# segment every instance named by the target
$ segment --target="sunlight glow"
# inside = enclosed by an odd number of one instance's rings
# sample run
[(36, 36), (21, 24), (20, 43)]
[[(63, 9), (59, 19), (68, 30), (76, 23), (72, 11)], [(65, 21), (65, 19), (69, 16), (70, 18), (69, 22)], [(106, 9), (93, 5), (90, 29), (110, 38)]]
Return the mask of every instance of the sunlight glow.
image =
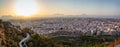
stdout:
[(15, 3), (14, 10), (16, 14), (24, 16), (30, 16), (36, 13), (37, 13), (38, 9), (38, 6), (36, 1), (34, 0), (16, 0)]

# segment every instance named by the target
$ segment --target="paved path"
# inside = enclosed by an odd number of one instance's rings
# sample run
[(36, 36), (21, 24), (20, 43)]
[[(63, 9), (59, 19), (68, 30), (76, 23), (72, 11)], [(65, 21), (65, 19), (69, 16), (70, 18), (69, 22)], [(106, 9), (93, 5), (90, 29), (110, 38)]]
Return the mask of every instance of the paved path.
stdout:
[[(22, 43), (26, 42), (26, 40), (27, 42), (30, 37), (31, 36), (27, 33), (25, 34), (28, 35), (19, 42), (20, 47), (23, 47)], [(27, 47), (27, 45), (25, 46)]]
[[(19, 46), (22, 47), (23, 47), (22, 43), (26, 42), (26, 40), (27, 42), (30, 37), (29, 33), (26, 33), (26, 37), (22, 39), (19, 43)], [(11, 25), (12, 28), (16, 29), (20, 32), (22, 32), (19, 28), (15, 27), (13, 26), (15, 25)], [(27, 45), (25, 46), (27, 47)]]

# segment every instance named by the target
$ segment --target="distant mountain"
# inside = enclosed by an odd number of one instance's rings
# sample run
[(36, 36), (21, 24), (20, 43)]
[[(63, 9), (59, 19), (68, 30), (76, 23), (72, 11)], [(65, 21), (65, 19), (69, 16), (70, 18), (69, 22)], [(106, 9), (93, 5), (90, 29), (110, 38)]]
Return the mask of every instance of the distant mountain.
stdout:
[(120, 15), (116, 16), (111, 16), (114, 18), (120, 19)]

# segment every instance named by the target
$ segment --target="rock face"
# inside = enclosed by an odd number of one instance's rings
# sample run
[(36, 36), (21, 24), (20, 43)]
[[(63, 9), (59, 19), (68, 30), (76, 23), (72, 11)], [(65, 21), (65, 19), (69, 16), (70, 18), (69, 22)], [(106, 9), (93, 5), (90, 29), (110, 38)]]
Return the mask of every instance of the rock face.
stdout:
[(23, 38), (22, 33), (21, 33), (15, 29), (9, 26), (12, 26), (10, 22), (3, 22), (1, 19), (0, 21), (0, 47), (19, 47), (19, 45), (17, 43)]

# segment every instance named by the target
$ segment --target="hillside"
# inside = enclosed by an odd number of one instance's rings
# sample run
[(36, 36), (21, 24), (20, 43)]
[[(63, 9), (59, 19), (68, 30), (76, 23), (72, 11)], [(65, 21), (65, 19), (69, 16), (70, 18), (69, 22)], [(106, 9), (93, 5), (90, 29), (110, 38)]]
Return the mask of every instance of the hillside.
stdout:
[(115, 40), (108, 45), (108, 47), (120, 47), (120, 38), (119, 38)]
[(33, 33), (30, 29), (26, 28), (21, 30), (24, 32), (20, 32), (16, 29), (11, 27), (12, 26), (19, 28), (19, 26), (15, 26), (13, 25), (9, 22), (3, 22), (1, 19), (0, 22), (0, 47), (19, 47), (19, 44), (18, 44), (25, 36), (26, 31), (25, 33), (26, 30), (28, 34), (29, 33), (31, 37), (27, 42), (23, 44), (23, 46), (27, 45), (29, 47), (64, 47), (62, 45), (58, 44), (49, 38), (44, 37), (42, 36), (38, 36), (40, 35)]
[[(69, 36), (60, 36), (58, 35), (62, 35), (57, 33), (60, 33), (60, 32), (52, 33), (49, 35), (54, 37), (51, 38), (40, 35), (37, 34), (32, 31), (31, 29), (27, 28), (20, 29), (20, 26), (15, 26), (13, 25), (9, 22), (5, 22), (1, 20), (0, 21), (0, 47), (20, 47), (19, 44), (20, 41), (26, 37), (26, 33), (29, 33), (30, 35), (30, 39), (22, 44), (24, 47), (27, 45), (29, 47), (108, 47), (106, 46), (111, 47), (115, 46), (113, 45), (118, 45), (120, 44), (120, 40), (119, 42), (120, 39), (117, 40), (116, 39), (120, 37), (119, 36), (117, 37), (118, 36), (100, 35), (95, 35), (91, 36), (83, 35), (78, 34), (79, 37)], [(61, 32), (63, 34), (65, 35), (70, 32)], [(16, 29), (19, 29), (23, 32), (21, 32), (18, 30)], [(57, 34), (58, 36), (54, 36)], [(115, 43), (114, 40), (116, 40)], [(15, 27), (17, 28), (14, 28)]]
[(0, 46), (3, 47), (18, 47), (18, 44), (17, 44), (23, 37), (22, 33), (21, 33), (15, 29), (10, 27), (10, 23), (8, 22), (2, 22), (2, 20), (0, 20), (0, 42), (1, 42)]

